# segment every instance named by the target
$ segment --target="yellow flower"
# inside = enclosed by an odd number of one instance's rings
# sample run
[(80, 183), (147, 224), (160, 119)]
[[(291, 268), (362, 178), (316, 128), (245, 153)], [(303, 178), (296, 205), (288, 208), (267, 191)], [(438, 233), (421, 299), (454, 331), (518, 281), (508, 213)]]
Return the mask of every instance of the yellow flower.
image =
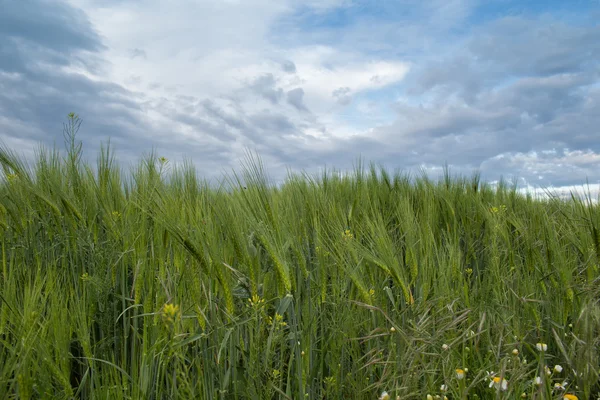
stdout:
[(343, 233), (343, 235), (342, 235), (344, 240), (349, 240), (353, 238), (354, 237), (350, 230), (346, 229)]
[(179, 315), (179, 307), (178, 305), (170, 304), (166, 304), (163, 308), (162, 316), (164, 321), (167, 323), (173, 323), (175, 320)]
[(465, 370), (459, 368), (455, 370), (456, 374), (458, 380), (461, 380), (465, 378), (465, 374), (466, 374)]
[(16, 180), (19, 177), (17, 176), (19, 175), (15, 174), (10, 173), (12, 174), (7, 174), (6, 177), (8, 181), (8, 182), (12, 182)]
[[(283, 316), (277, 313), (275, 315), (275, 323), (276, 321), (279, 325), (279, 326), (283, 327), (287, 326), (287, 324), (284, 320), (283, 322)], [(271, 323), (274, 320), (270, 319)]]
[(563, 398), (565, 400), (578, 400), (578, 397), (576, 395), (570, 394), (565, 394)]
[(255, 294), (250, 299), (249, 297), (248, 301), (251, 307), (259, 307), (264, 304), (265, 300), (260, 298), (261, 297)]

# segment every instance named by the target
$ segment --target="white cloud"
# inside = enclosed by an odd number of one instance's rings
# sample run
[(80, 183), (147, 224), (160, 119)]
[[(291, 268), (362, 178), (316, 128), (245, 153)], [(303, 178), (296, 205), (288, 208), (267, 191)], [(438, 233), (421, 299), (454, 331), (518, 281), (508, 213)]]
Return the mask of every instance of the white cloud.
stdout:
[[(600, 102), (597, 72), (591, 71), (598, 48), (598, 30), (556, 22), (550, 32), (545, 27), (554, 17), (534, 18), (512, 17), (470, 26), (475, 0), (403, 0), (372, 3), (365, 0), (243, 0), (200, 1), (118, 0), (66, 0), (85, 11), (106, 47), (99, 46), (92, 32), (86, 32), (93, 45), (77, 47), (88, 50), (91, 62), (57, 63), (50, 53), (22, 59), (25, 66), (48, 62), (38, 82), (19, 82), (20, 74), (0, 72), (4, 94), (0, 107), (22, 116), (31, 103), (43, 126), (51, 113), (81, 106), (101, 133), (94, 132), (93, 139), (119, 134), (130, 152), (157, 146), (166, 154), (189, 156), (213, 174), (215, 165), (234, 166), (246, 148), (259, 151), (268, 167), (288, 162), (291, 167), (329, 163), (346, 164), (348, 159), (361, 153), (370, 160), (387, 162), (390, 167), (418, 168), (421, 164), (435, 172), (446, 161), (462, 170), (480, 167), (492, 174), (523, 172), (529, 179), (565, 185), (598, 174), (597, 109)], [(328, 12), (337, 7), (344, 7), (342, 22), (328, 25)], [(61, 96), (62, 87), (46, 77), (58, 76), (75, 96)], [(20, 56), (27, 53), (21, 45), (11, 49)], [(28, 131), (12, 124), (10, 132)], [(44, 98), (37, 103), (30, 101), (36, 94)], [(29, 131), (31, 138), (44, 133)], [(51, 50), (59, 53), (59, 42)], [(90, 28), (85, 21), (79, 30)]]
[[(344, 137), (351, 128), (342, 126), (353, 122), (336, 115), (343, 106), (333, 92), (341, 88), (348, 88), (348, 97), (369, 90), (376, 90), (401, 81), (409, 70), (408, 63), (366, 57), (358, 52), (345, 52), (326, 45), (314, 45), (283, 48), (271, 42), (269, 27), (277, 18), (291, 12), (297, 6), (316, 6), (316, 12), (326, 12), (329, 8), (349, 4), (338, 0), (315, 4), (295, 1), (271, 2), (264, 0), (253, 0), (242, 3), (177, 0), (167, 3), (155, 0), (142, 2), (135, 1), (104, 4), (88, 0), (71, 0), (71, 3), (83, 8), (108, 46), (104, 57), (111, 62), (106, 78), (146, 97), (145, 108), (149, 121), (157, 125), (165, 122), (152, 107), (162, 98), (174, 105), (176, 96), (192, 96), (198, 99), (234, 98), (245, 113), (257, 113), (274, 106), (267, 98), (257, 99), (254, 93), (244, 92), (244, 88), (266, 73), (274, 77), (276, 86), (273, 90), (281, 89), (285, 92), (303, 89), (303, 105), (312, 112), (313, 117), (295, 115), (302, 109), (296, 106), (295, 110), (280, 108), (294, 123), (311, 122), (304, 129), (306, 134), (313, 135), (325, 126), (329, 135)], [(295, 64), (295, 74), (281, 65), (286, 62)]]

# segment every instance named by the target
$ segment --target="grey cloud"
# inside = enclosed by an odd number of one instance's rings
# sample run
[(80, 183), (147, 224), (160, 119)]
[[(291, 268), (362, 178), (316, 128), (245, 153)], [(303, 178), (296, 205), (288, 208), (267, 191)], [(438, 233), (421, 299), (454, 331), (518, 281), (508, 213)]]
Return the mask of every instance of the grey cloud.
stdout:
[(146, 52), (142, 49), (136, 48), (134, 48), (129, 50), (129, 54), (131, 58), (135, 58), (139, 57), (145, 59), (147, 58), (147, 56)]
[(280, 88), (276, 88), (276, 83), (274, 75), (270, 73), (257, 77), (254, 81), (249, 87), (256, 93), (270, 101), (274, 104), (277, 104), (283, 95), (283, 90)]
[(282, 68), (285, 72), (290, 73), (296, 73), (296, 65), (291, 61), (289, 60), (285, 60), (287, 61), (282, 62)]
[[(146, 120), (145, 111), (155, 105), (141, 95), (133, 93), (116, 84), (100, 80), (92, 80), (81, 74), (64, 71), (61, 67), (78, 66), (97, 71), (102, 69), (103, 62), (97, 52), (105, 48), (99, 37), (91, 27), (85, 14), (59, 1), (16, 1), (9, 7), (5, 7), (0, 15), (0, 107), (2, 138), (6, 144), (32, 143), (63, 147), (62, 126), (68, 113), (75, 112), (81, 116), (83, 123), (79, 136), (84, 145), (84, 152), (94, 159), (101, 140), (111, 139), (111, 143), (118, 145), (119, 159), (125, 162), (133, 160), (159, 143), (164, 153), (173, 154), (182, 149), (207, 153), (213, 161), (223, 161), (228, 148), (206, 134), (215, 133), (221, 128), (207, 123), (199, 127), (199, 136), (193, 138), (169, 134), (170, 126), (152, 126)], [(159, 107), (174, 113), (173, 107), (165, 107), (166, 101)]]
[(249, 119), (253, 125), (263, 130), (277, 133), (280, 135), (292, 134), (296, 132), (296, 127), (286, 116), (279, 114), (274, 114), (266, 110), (262, 112), (253, 114), (249, 116)]
[(403, 156), (404, 164), (414, 166), (424, 162), (438, 165), (446, 161), (455, 166), (478, 168), (489, 178), (500, 173), (522, 175), (530, 182), (538, 179), (537, 169), (545, 168), (544, 178), (562, 184), (580, 182), (587, 175), (591, 180), (600, 178), (597, 167), (576, 167), (567, 157), (564, 168), (550, 172), (553, 159), (537, 157), (527, 159), (516, 157), (509, 163), (507, 158), (493, 158), (503, 154), (525, 154), (550, 148), (600, 152), (599, 132), (600, 118), (594, 109), (600, 106), (600, 97), (598, 88), (600, 59), (600, 27), (572, 26), (560, 21), (519, 17), (510, 17), (479, 28), (466, 43), (449, 49), (436, 59), (418, 64), (410, 73), (404, 88), (410, 101), (395, 104), (398, 120), (389, 126), (375, 129), (375, 135), (383, 142), (410, 150)]
[(81, 11), (68, 5), (61, 1), (15, 1), (5, 0), (0, 15), (0, 37), (23, 39), (36, 44), (45, 49), (67, 54), (82, 50), (93, 51), (98, 51), (105, 48), (96, 32), (92, 30), (90, 22), (86, 15)]
[(352, 101), (351, 89), (348, 87), (341, 87), (337, 89), (336, 89), (332, 92), (332, 96), (336, 99), (337, 103), (341, 105), (347, 105), (351, 103)]
[(233, 115), (228, 113), (224, 111), (219, 107), (212, 101), (207, 99), (202, 104), (206, 112), (210, 115), (222, 121), (228, 125), (237, 129), (242, 130), (249, 128), (246, 123), (242, 117)]
[(446, 94), (454, 93), (469, 101), (474, 101), (481, 91), (488, 90), (509, 78), (522, 76), (545, 77), (560, 74), (584, 73), (597, 70), (600, 58), (600, 27), (572, 26), (561, 21), (542, 19), (529, 19), (522, 17), (506, 17), (475, 30), (471, 38), (449, 51), (450, 56), (426, 62), (425, 67), (417, 68), (410, 73), (406, 80), (415, 83), (410, 86), (409, 91), (412, 95), (418, 95), (434, 89)]
[(600, 59), (600, 26), (582, 26), (570, 25), (549, 17), (543, 17), (537, 20), (533, 20), (522, 17), (505, 17), (495, 22), (483, 31), (475, 32), (474, 38), (469, 45), (470, 51), (482, 61), (495, 64), (500, 71), (515, 74), (532, 74), (538, 76), (547, 76), (562, 73), (568, 73), (580, 71), (597, 66)]
[(308, 111), (306, 107), (303, 102), (304, 92), (305, 91), (301, 88), (296, 88), (287, 92), (287, 102), (293, 106), (297, 109), (301, 111)]

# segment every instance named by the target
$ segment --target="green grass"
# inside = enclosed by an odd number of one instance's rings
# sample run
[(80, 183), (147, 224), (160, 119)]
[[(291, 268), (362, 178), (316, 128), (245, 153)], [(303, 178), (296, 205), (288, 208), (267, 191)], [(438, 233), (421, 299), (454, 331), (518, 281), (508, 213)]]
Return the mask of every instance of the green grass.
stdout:
[[(535, 200), (502, 183), (495, 189), (478, 179), (447, 176), (437, 183), (424, 176), (414, 178), (359, 163), (353, 174), (291, 175), (280, 188), (269, 185), (261, 163), (250, 157), (241, 170), (217, 189), (198, 179), (190, 163), (178, 168), (151, 153), (131, 173), (121, 171), (108, 147), (101, 150), (95, 168), (83, 162), (75, 134), (81, 121), (71, 114), (65, 130), (69, 154), (41, 149), (31, 167), (4, 146), (0, 150), (3, 181), (0, 185), (0, 399), (376, 399), (386, 390), (393, 399), (424, 399), (428, 396), (468, 399), (562, 398), (561, 393), (574, 393), (581, 399), (596, 398), (599, 389), (600, 291), (598, 267), (600, 260), (600, 207), (587, 200)], [(506, 392), (488, 386), (493, 376), (509, 380)], [(566, 381), (566, 392), (554, 391), (554, 384)], [(467, 369), (465, 380), (458, 380), (456, 369)], [(536, 350), (536, 342), (547, 344), (547, 351)], [(558, 363), (563, 369), (546, 376)], [(541, 386), (532, 382), (541, 375)]]

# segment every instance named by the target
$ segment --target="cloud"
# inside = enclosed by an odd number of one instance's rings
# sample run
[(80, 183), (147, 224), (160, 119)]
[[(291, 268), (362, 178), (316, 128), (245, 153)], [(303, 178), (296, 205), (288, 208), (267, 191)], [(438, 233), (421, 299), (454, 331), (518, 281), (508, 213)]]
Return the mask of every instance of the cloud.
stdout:
[(332, 92), (332, 96), (336, 99), (337, 103), (341, 105), (346, 105), (350, 104), (352, 100), (351, 89), (348, 87), (341, 87), (336, 89)]
[(277, 104), (283, 96), (283, 90), (280, 88), (276, 88), (276, 82), (273, 74), (269, 73), (255, 79), (253, 83), (249, 87), (258, 94), (267, 99), (273, 104)]
[[(70, 72), (71, 69), (101, 70), (103, 62), (96, 62), (96, 58), (90, 55), (105, 48), (96, 32), (90, 29), (84, 14), (59, 2), (39, 2), (38, 7), (31, 7), (22, 2), (17, 2), (0, 16), (1, 36), (0, 44), (3, 55), (0, 64), (0, 108), (3, 118), (3, 139), (19, 137), (51, 143), (60, 135), (61, 120), (70, 112), (78, 109), (84, 111), (93, 124), (102, 122), (99, 118), (111, 118), (115, 125), (141, 125), (134, 114), (140, 109), (135, 98), (123, 88), (110, 82), (95, 81), (80, 73)], [(29, 129), (22, 129), (25, 122)], [(49, 132), (58, 130), (58, 135)]]
[(529, 185), (536, 184), (543, 187), (558, 186), (569, 186), (573, 184), (573, 177), (579, 177), (579, 182), (584, 184), (586, 176), (590, 178), (591, 183), (599, 183), (600, 177), (596, 172), (600, 166), (600, 152), (595, 152), (591, 150), (572, 150), (564, 149), (553, 149), (542, 151), (531, 151), (526, 153), (516, 152), (505, 153), (491, 158), (484, 163), (485, 169), (508, 170), (519, 170), (524, 181)]
[(89, 20), (83, 12), (59, 1), (48, 1), (38, 2), (33, 8), (31, 2), (10, 1), (10, 6), (3, 7), (3, 11), (0, 15), (0, 35), (6, 39), (20, 39), (49, 51), (53, 51), (65, 56), (81, 50), (94, 51), (102, 50), (104, 47), (95, 31), (89, 29)]
[(132, 49), (131, 48), (129, 53), (131, 58), (141, 57), (142, 58), (147, 59), (147, 55), (145, 51), (141, 49), (135, 48)]
[(594, 110), (600, 101), (598, 88), (600, 59), (597, 55), (600, 31), (597, 27), (571, 25), (549, 17), (528, 18), (521, 16), (504, 18), (478, 28), (464, 41), (448, 49), (441, 55), (419, 64), (407, 76), (403, 95), (398, 96), (394, 107), (398, 118), (394, 123), (375, 129), (374, 134), (380, 141), (389, 143), (399, 148), (408, 148), (419, 157), (405, 157), (405, 163), (433, 163), (442, 159), (454, 165), (481, 169), (488, 178), (499, 173), (521, 175), (529, 182), (538, 182), (538, 172), (552, 183), (562, 185), (600, 177), (599, 169), (579, 167), (572, 155), (561, 161), (560, 171), (549, 172), (556, 159), (549, 162), (541, 157), (525, 158), (517, 155), (534, 154), (551, 149), (597, 154), (600, 150), (597, 138), (600, 118)]
[(297, 109), (301, 111), (308, 111), (306, 107), (303, 102), (304, 92), (305, 91), (301, 88), (294, 88), (296, 89), (289, 90), (286, 94), (287, 98), (287, 102), (293, 106)]
[[(257, 151), (278, 180), (284, 177), (285, 167), (315, 171), (325, 164), (348, 169), (359, 155), (394, 168), (415, 171), (422, 167), (436, 174), (446, 160), (454, 170), (468, 173), (479, 168), (487, 178), (496, 179), (500, 175), (521, 175), (527, 184), (571, 185), (584, 179), (600, 180), (598, 135), (600, 99), (599, 72), (600, 29), (577, 14), (542, 12), (523, 14), (509, 12), (505, 1), (482, 4), (468, 0), (379, 2), (332, 0), (322, 2), (249, 0), (220, 2), (176, 0), (169, 4), (156, 0), (141, 1), (41, 0), (17, 3), (0, 16), (0, 139), (24, 151), (39, 140), (47, 144), (62, 143), (61, 127), (68, 112), (75, 111), (85, 119), (80, 136), (92, 156), (100, 141), (110, 139), (126, 162), (153, 148), (172, 160), (190, 156), (202, 174), (211, 178), (236, 165), (246, 149)], [(484, 14), (484, 7), (498, 7), (500, 14)]]
[(282, 68), (285, 72), (292, 73), (296, 73), (296, 68), (295, 64), (291, 61), (289, 60), (285, 60), (287, 61), (282, 62)]

